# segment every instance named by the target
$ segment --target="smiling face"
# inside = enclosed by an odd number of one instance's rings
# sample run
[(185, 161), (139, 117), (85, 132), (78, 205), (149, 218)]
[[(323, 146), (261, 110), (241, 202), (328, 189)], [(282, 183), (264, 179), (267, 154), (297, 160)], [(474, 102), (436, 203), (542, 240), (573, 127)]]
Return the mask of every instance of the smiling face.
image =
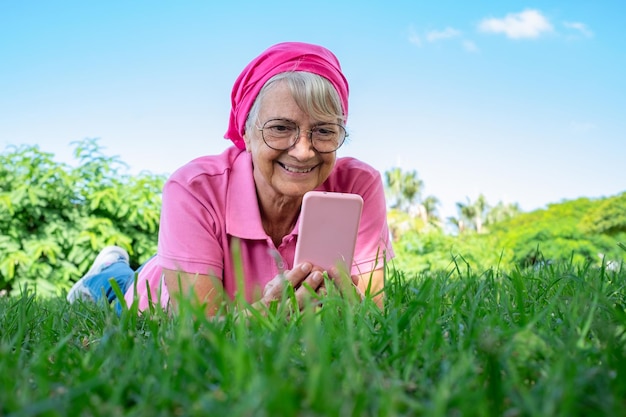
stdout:
[[(314, 149), (305, 131), (322, 122), (333, 123), (338, 120), (331, 118), (324, 120), (316, 120), (302, 110), (296, 102), (286, 81), (278, 81), (267, 90), (262, 97), (257, 117), (252, 123), (253, 128), (247, 130), (244, 136), (246, 148), (252, 156), (254, 178), (259, 198), (280, 199), (301, 199), (305, 193), (314, 189), (324, 182), (329, 176), (334, 166), (336, 158), (336, 152), (321, 154)], [(270, 119), (285, 119), (290, 120), (300, 126), (300, 138), (294, 146), (284, 151), (273, 150), (265, 144), (261, 132), (257, 127), (261, 126)]]

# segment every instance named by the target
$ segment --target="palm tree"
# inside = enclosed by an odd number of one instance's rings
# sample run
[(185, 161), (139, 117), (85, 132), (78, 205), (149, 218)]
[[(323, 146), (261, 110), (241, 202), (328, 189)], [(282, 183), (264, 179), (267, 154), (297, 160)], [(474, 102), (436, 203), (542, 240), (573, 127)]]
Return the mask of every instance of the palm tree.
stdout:
[(410, 213), (412, 209), (415, 209), (416, 204), (420, 203), (422, 189), (424, 184), (422, 180), (418, 178), (417, 171), (403, 172), (401, 168), (395, 167), (390, 170), (385, 172), (385, 176), (387, 187), (388, 198), (391, 200), (390, 207)]
[(473, 204), (474, 208), (474, 223), (476, 230), (479, 234), (483, 232), (483, 226), (487, 217), (490, 207), (484, 195), (480, 194), (477, 199)]
[(387, 198), (390, 202), (389, 204), (390, 208), (398, 208), (401, 202), (402, 190), (402, 180), (403, 174), (401, 168), (396, 167), (384, 173), (386, 186)]
[(449, 222), (458, 228), (460, 234), (461, 233), (467, 230), (474, 230), (478, 233), (484, 233), (484, 227), (490, 208), (484, 195), (480, 194), (475, 202), (473, 202), (467, 197), (467, 204), (457, 202), (456, 204), (459, 215), (458, 220), (453, 217), (448, 219)]
[(464, 221), (462, 219), (452, 216), (451, 216), (446, 219), (448, 224), (452, 225), (458, 232), (459, 234), (464, 232), (466, 228)]
[(506, 204), (500, 202), (491, 209), (488, 213), (485, 224), (488, 225), (492, 225), (502, 221), (507, 220), (521, 213), (521, 209), (518, 203)]
[(425, 198), (420, 206), (420, 213), (422, 220), (425, 224), (430, 224), (437, 227), (441, 226), (441, 221), (439, 217), (437, 208), (440, 203), (439, 199), (432, 195)]
[(458, 224), (459, 232), (461, 233), (468, 229), (475, 229), (475, 225), (474, 221), (476, 214), (475, 208), (467, 197), (467, 204), (459, 202), (456, 203), (457, 208), (459, 215), (459, 219)]

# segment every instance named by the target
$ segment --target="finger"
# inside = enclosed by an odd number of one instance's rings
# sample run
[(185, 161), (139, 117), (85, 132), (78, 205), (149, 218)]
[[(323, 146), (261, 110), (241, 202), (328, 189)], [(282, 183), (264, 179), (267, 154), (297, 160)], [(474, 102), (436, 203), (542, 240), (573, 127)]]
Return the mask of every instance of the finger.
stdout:
[(320, 286), (323, 282), (323, 274), (319, 271), (313, 271), (304, 281), (302, 285), (296, 290), (296, 297), (301, 310), (309, 298), (315, 297), (316, 291)]
[(329, 272), (329, 276), (330, 276), (342, 295), (350, 298), (352, 297), (356, 300), (363, 300), (363, 295), (358, 286), (359, 277), (355, 275), (351, 276), (345, 271), (342, 271), (335, 267), (333, 267)]
[(356, 292), (359, 296), (362, 301), (364, 299), (364, 295), (359, 285), (360, 281), (360, 277), (357, 275), (351, 275), (351, 280), (353, 285)]
[(278, 298), (282, 292), (284, 287), (285, 281), (285, 277), (282, 273), (277, 274), (272, 280), (267, 283), (263, 290), (263, 298), (268, 300), (272, 300)]
[(310, 288), (312, 290), (316, 292), (318, 288), (324, 284), (324, 277), (322, 272), (317, 270), (313, 270), (307, 277), (304, 281)]
[(308, 263), (309, 262), (305, 262), (295, 266), (292, 270), (288, 271), (283, 274), (284, 278), (293, 285), (294, 289), (295, 288), (299, 287), (302, 282), (307, 278), (311, 272), (313, 268), (312, 264)]
[(360, 277), (357, 275), (352, 275), (351, 278), (354, 285), (358, 287), (359, 281), (360, 281)]
[(328, 272), (328, 274), (333, 281), (341, 291), (351, 288), (355, 285), (353, 277), (349, 276), (347, 272), (340, 270), (336, 267), (332, 267)]
[(326, 297), (328, 293), (327, 290), (328, 289), (324, 286), (320, 286), (317, 291), (317, 294), (322, 298)]
[(282, 298), (286, 286), (290, 285), (294, 288), (298, 288), (303, 280), (308, 276), (312, 269), (312, 264), (305, 262), (288, 271), (280, 271), (271, 281), (267, 283), (263, 290), (263, 301), (267, 304), (272, 301), (279, 300)]

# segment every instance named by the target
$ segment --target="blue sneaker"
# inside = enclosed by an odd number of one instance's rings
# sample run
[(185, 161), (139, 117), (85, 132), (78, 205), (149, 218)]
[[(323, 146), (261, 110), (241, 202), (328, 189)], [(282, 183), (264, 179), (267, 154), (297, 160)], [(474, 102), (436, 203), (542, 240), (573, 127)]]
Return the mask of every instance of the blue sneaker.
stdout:
[(129, 256), (126, 250), (117, 246), (107, 246), (98, 254), (91, 267), (85, 275), (73, 285), (67, 295), (67, 300), (71, 303), (75, 302), (78, 299), (95, 302), (94, 296), (90, 290), (88, 285), (89, 279), (101, 273), (104, 269), (117, 262), (123, 262), (129, 265)]

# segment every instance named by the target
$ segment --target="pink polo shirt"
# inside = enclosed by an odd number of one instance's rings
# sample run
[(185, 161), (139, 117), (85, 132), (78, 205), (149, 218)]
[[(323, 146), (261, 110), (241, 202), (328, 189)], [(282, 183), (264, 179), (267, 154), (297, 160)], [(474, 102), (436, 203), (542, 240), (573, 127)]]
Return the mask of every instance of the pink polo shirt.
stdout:
[[(225, 291), (232, 298), (238, 290), (235, 263), (239, 258), (242, 266), (246, 298), (251, 302), (259, 299), (265, 285), (280, 272), (271, 251), (276, 251), (281, 255), (283, 269), (292, 269), (297, 238), (298, 223), (277, 248), (263, 229), (255, 188), (250, 154), (233, 146), (220, 155), (199, 157), (179, 169), (166, 181), (163, 192), (157, 256), (148, 261), (138, 274), (137, 290), (140, 310), (146, 309), (149, 303), (148, 288), (152, 302), (160, 301), (161, 306), (165, 308), (169, 301), (169, 294), (162, 278), (162, 268), (221, 277)], [(364, 203), (351, 274), (361, 274), (380, 267), (393, 257), (386, 217), (386, 206), (380, 173), (370, 166), (353, 158), (338, 158), (331, 174), (318, 190), (361, 194)], [(134, 296), (134, 289), (132, 285), (124, 296), (129, 306)], [(233, 256), (233, 248), (239, 242), (240, 254)]]

